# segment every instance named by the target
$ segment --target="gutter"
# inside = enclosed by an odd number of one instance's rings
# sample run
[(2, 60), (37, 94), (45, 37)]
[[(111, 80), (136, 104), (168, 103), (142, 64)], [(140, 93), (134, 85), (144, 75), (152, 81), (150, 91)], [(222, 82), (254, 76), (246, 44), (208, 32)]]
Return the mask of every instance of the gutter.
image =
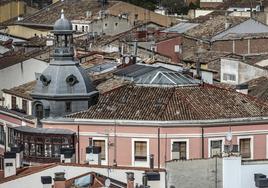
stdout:
[(72, 125), (76, 124), (87, 125), (89, 124), (100, 125), (114, 126), (115, 123), (118, 126), (136, 126), (161, 127), (186, 127), (184, 126), (191, 127), (201, 127), (220, 126), (225, 125), (229, 126), (230, 124), (235, 125), (261, 124), (268, 124), (268, 117), (251, 117), (247, 118), (232, 118), (226, 119), (204, 120), (188, 120), (168, 121), (164, 121), (130, 120), (122, 120), (114, 119), (116, 120), (98, 119), (73, 119), (69, 118), (53, 119), (46, 119), (40, 120), (44, 123), (53, 124), (61, 124)]

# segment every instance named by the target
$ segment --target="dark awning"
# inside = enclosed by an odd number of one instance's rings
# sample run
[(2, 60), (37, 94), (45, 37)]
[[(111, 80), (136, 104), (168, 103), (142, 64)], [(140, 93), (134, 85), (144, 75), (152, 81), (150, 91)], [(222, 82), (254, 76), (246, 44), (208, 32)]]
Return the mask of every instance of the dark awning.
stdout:
[(59, 135), (57, 134), (66, 135), (72, 135), (76, 133), (72, 131), (67, 129), (63, 129), (49, 128), (35, 128), (27, 126), (20, 126), (18, 127), (13, 127), (13, 129), (18, 131), (26, 133), (41, 134), (55, 134)]

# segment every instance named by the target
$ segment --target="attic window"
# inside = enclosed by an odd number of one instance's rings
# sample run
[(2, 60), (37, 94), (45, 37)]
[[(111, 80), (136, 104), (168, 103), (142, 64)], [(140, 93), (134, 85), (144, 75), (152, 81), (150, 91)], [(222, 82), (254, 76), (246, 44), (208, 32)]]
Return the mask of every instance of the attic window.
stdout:
[(44, 86), (48, 86), (50, 84), (51, 80), (50, 76), (46, 76), (42, 74), (40, 77), (40, 80)]
[(72, 74), (70, 75), (66, 78), (66, 82), (71, 86), (76, 85), (74, 84), (78, 83), (78, 81), (76, 77), (77, 76), (75, 76)]

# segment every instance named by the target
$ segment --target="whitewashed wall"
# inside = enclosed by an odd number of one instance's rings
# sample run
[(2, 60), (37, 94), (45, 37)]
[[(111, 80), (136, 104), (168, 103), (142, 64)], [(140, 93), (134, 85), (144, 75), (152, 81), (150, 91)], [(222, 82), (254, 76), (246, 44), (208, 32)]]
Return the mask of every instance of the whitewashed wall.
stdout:
[[(15, 96), (16, 98), (16, 103), (19, 109), (22, 109), (22, 100), (27, 100), (27, 107), (28, 111), (27, 111), (28, 113), (27, 114), (31, 115), (32, 113), (32, 101), (19, 97)], [(12, 95), (11, 95), (7, 93), (3, 93), (3, 96), (4, 100), (2, 106), (7, 107), (9, 109), (13, 108), (12, 107)]]
[(1, 70), (0, 71), (0, 95), (2, 95), (2, 89), (9, 89), (13, 87), (21, 85), (31, 81), (35, 80), (35, 73), (42, 73), (48, 65), (48, 63), (43, 61), (32, 58), (20, 63), (19, 63)]
[[(70, 179), (81, 175), (90, 172), (95, 172), (106, 176), (109, 174), (108, 173), (107, 169), (103, 168), (93, 168), (85, 167), (63, 166), (57, 166), (52, 168), (51, 168), (38, 173), (33, 174), (31, 175), (16, 179), (16, 180), (0, 184), (0, 188), (33, 188), (43, 188), (43, 185), (41, 183), (41, 176), (51, 176), (53, 179), (56, 172), (65, 172), (65, 177), (66, 179)], [(126, 183), (127, 179), (126, 178), (126, 172), (129, 171), (134, 172), (135, 181), (135, 185), (137, 183), (141, 184), (142, 182), (142, 176), (144, 172), (145, 171), (139, 170), (131, 170), (117, 169), (113, 169), (109, 171), (110, 178), (111, 177), (112, 178)], [(165, 186), (165, 172), (161, 172), (160, 176), (161, 180), (161, 184), (155, 185), (155, 181), (153, 187), (156, 188), (164, 188)], [(150, 186), (150, 181), (149, 184)]]

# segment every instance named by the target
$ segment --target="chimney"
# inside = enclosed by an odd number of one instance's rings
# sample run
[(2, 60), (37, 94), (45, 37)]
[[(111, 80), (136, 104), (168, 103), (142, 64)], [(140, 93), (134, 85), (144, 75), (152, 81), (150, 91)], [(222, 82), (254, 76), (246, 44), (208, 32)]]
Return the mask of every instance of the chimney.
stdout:
[(60, 151), (60, 159), (61, 163), (74, 163), (75, 161), (75, 154), (74, 156), (75, 152), (75, 149), (71, 148), (61, 148)]
[(52, 188), (52, 177), (50, 176), (41, 176), (41, 183), (43, 184), (43, 188)]
[(150, 154), (150, 169), (153, 170), (154, 168), (154, 155), (152, 154)]
[(89, 164), (97, 165), (101, 165), (101, 159), (100, 155), (101, 151), (101, 147), (94, 146), (90, 146), (86, 148), (86, 162), (87, 160)]
[(11, 176), (16, 175), (16, 153), (14, 152), (5, 152), (4, 155), (4, 177), (6, 178)]
[(54, 188), (65, 188), (65, 179), (66, 181), (65, 177), (65, 173), (63, 172), (57, 172), (56, 174), (55, 172), (54, 184)]
[(23, 148), (21, 146), (17, 146), (15, 147), (11, 147), (11, 152), (16, 153), (16, 168), (18, 168), (22, 167), (23, 153)]
[(247, 95), (248, 93), (248, 84), (238, 84), (240, 85), (236, 85), (236, 91)]
[(146, 173), (143, 173), (142, 182), (143, 186), (146, 187), (148, 186), (148, 178)]
[(132, 172), (126, 172), (127, 176), (127, 188), (134, 188), (134, 182), (135, 178), (134, 177), (134, 173)]

